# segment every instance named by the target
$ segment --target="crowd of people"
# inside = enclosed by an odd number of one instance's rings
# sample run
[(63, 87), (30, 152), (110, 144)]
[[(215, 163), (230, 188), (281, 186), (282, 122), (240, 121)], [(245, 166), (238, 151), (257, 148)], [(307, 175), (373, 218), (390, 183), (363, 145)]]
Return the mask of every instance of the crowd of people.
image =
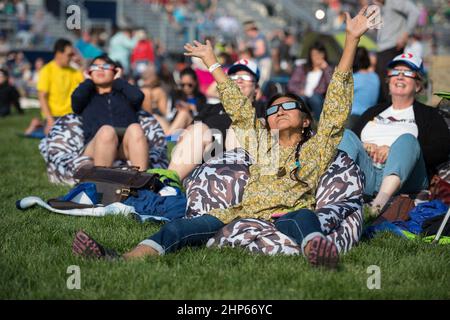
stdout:
[[(182, 180), (211, 158), (235, 152), (238, 159), (242, 150), (252, 158), (248, 181), (240, 197), (241, 203), (232, 207), (217, 209), (195, 218), (174, 220), (122, 257), (129, 259), (172, 252), (186, 246), (203, 244), (228, 222), (243, 218), (270, 220), (273, 214), (284, 213), (275, 222), (276, 229), (295, 240), (311, 264), (335, 267), (339, 256), (336, 244), (326, 238), (327, 233), (314, 212), (315, 194), (319, 181), (338, 150), (345, 152), (361, 169), (365, 177), (364, 194), (372, 199), (367, 208), (373, 216), (381, 215), (391, 197), (399, 192), (416, 193), (428, 187), (430, 178), (438, 165), (447, 161), (450, 153), (450, 132), (443, 118), (436, 109), (420, 103), (415, 97), (423, 89), (425, 74), (422, 58), (417, 53), (403, 51), (419, 17), (409, 1), (385, 1), (376, 2), (385, 7), (382, 14), (384, 26), (378, 32), (379, 52), (375, 54), (358, 45), (361, 37), (368, 31), (368, 21), (376, 16), (378, 12), (368, 12), (366, 6), (352, 19), (348, 13), (344, 14), (346, 39), (339, 63), (334, 67), (328, 59), (325, 45), (317, 41), (311, 45), (304, 63), (296, 64), (297, 56), (291, 52), (296, 40), (288, 30), (277, 34), (280, 46), (272, 52), (269, 39), (262, 34), (254, 21), (246, 21), (242, 27), (247, 39), (238, 43), (223, 43), (211, 37), (185, 44), (183, 57), (171, 70), (164, 58), (164, 49), (143, 30), (123, 29), (110, 38), (108, 50), (103, 49), (86, 33), (80, 34), (76, 44), (61, 38), (54, 44), (53, 59), (45, 65), (42, 60), (37, 60), (33, 69), (20, 52), (14, 52), (0, 71), (0, 116), (8, 115), (12, 106), (22, 113), (18, 96), (31, 94), (21, 82), (27, 74), (25, 83), (36, 87), (43, 119), (33, 119), (25, 133), (30, 136), (40, 130), (44, 137), (52, 131), (60, 119), (72, 113), (81, 117), (84, 146), (81, 156), (89, 158), (96, 166), (112, 166), (115, 160), (123, 160), (142, 171), (150, 169), (149, 151), (152, 147), (140, 122), (142, 112), (155, 120), (167, 139), (175, 144), (167, 170), (174, 173)], [(81, 230), (74, 239), (74, 252), (83, 256), (114, 257), (118, 254), (104, 248)], [(287, 91), (279, 90), (274, 94), (266, 90), (272, 75), (277, 72), (288, 75)], [(246, 130), (255, 132), (256, 140), (249, 144)], [(271, 161), (272, 148), (278, 152), (276, 165)], [(181, 14), (176, 14), (168, 8), (179, 25), (182, 21)], [(391, 18), (401, 9), (401, 20)], [(205, 1), (205, 10), (215, 3)]]

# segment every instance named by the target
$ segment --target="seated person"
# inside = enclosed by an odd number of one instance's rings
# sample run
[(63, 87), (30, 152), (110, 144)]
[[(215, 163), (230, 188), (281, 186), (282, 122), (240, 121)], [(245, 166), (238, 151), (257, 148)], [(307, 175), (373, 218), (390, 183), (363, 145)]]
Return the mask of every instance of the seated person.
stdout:
[(379, 77), (375, 72), (370, 70), (370, 60), (368, 51), (363, 47), (358, 47), (355, 58), (355, 61), (353, 66), (354, 88), (354, 96), (351, 115), (348, 121), (347, 128), (351, 128), (358, 120), (363, 113), (370, 107), (376, 104), (378, 100), (380, 83)]
[[(231, 150), (239, 146), (237, 139), (231, 126), (232, 120), (226, 112), (222, 104), (216, 104), (205, 106), (194, 119), (194, 123), (185, 130), (181, 137), (172, 154), (172, 159), (169, 165), (169, 169), (177, 172), (181, 179), (186, 178), (196, 166), (201, 164), (205, 154), (213, 148), (213, 140), (217, 147), (222, 149)], [(233, 81), (237, 84), (241, 91), (252, 103), (255, 110), (256, 118), (265, 121), (264, 106), (255, 102), (256, 97), (259, 91), (258, 83), (260, 72), (255, 62), (247, 60), (238, 60), (232, 67), (228, 69), (228, 74)], [(221, 150), (215, 150), (216, 155)]]
[(165, 118), (168, 113), (167, 106), (168, 100), (167, 95), (157, 74), (155, 66), (150, 63), (142, 74), (143, 83), (140, 90), (144, 93), (145, 97), (143, 102), (142, 109), (153, 115), (153, 116), (159, 120), (161, 117)]
[(144, 132), (139, 123), (137, 113), (141, 108), (144, 96), (138, 87), (131, 85), (121, 78), (122, 69), (117, 67), (114, 61), (105, 54), (94, 59), (85, 74), (86, 80), (78, 86), (72, 95), (72, 106), (74, 113), (81, 115), (83, 119), (83, 129), (86, 147), (83, 154), (92, 158), (95, 166), (112, 166), (115, 159), (129, 160), (132, 165), (144, 170), (148, 169), (148, 143)]
[(0, 69), (0, 117), (3, 117), (9, 115), (11, 111), (11, 107), (13, 104), (19, 114), (25, 114), (20, 104), (20, 95), (17, 89), (9, 83), (9, 72), (5, 69)]
[(190, 68), (185, 68), (180, 73), (180, 84), (181, 90), (175, 92), (172, 96), (172, 104), (177, 110), (177, 111), (171, 124), (164, 118), (160, 118), (158, 119), (166, 135), (169, 136), (177, 133), (178, 130), (187, 128), (193, 121), (193, 117), (204, 108), (206, 101), (206, 97), (200, 92), (198, 79), (194, 70)]
[(308, 58), (306, 63), (295, 68), (288, 83), (288, 90), (300, 96), (311, 106), (315, 120), (319, 119), (321, 113), (326, 91), (330, 82), (333, 70), (327, 61), (327, 55), (326, 50), (323, 44), (319, 42), (315, 42), (310, 48), (308, 54)]
[(365, 194), (371, 196), (378, 193), (369, 208), (371, 216), (378, 216), (390, 198), (397, 192), (408, 193), (416, 193), (423, 189), (428, 188), (428, 179), (436, 166), (447, 160), (450, 149), (450, 135), (448, 127), (437, 109), (425, 105), (415, 100), (415, 95), (422, 89), (423, 67), (421, 58), (415, 56), (409, 53), (405, 53), (396, 57), (389, 63), (387, 71), (389, 90), (393, 102), (374, 106), (364, 113), (351, 131), (347, 130), (338, 149), (346, 152), (361, 168), (365, 175)]
[[(347, 37), (342, 57), (332, 79), (324, 106), (325, 108), (316, 135), (310, 137), (311, 114), (304, 101), (296, 96), (291, 94), (274, 97), (266, 109), (267, 126), (263, 126), (259, 121), (255, 121), (255, 112), (250, 100), (218, 65), (210, 42), (206, 40), (206, 45), (196, 42), (185, 45), (186, 55), (200, 57), (215, 77), (223, 106), (232, 119), (232, 125), (239, 140), (253, 157), (259, 156), (259, 160), (250, 166), (250, 178), (245, 188), (242, 202), (232, 207), (213, 210), (206, 214), (192, 218), (176, 219), (164, 225), (158, 232), (139, 244), (136, 248), (122, 256), (126, 259), (134, 259), (174, 252), (184, 247), (202, 245), (226, 224), (237, 218), (256, 218), (269, 220), (274, 213), (284, 212), (288, 214), (279, 218), (276, 223), (277, 229), (292, 238), (302, 247), (302, 251), (312, 265), (322, 265), (335, 267), (338, 261), (338, 253), (335, 243), (328, 240), (321, 230), (319, 219), (312, 210), (316, 201), (314, 196), (320, 179), (329, 166), (336, 153), (336, 147), (341, 139), (352, 102), (353, 85), (351, 69), (355, 52), (361, 36), (367, 29), (367, 19), (364, 15), (366, 7), (352, 20), (347, 13)], [(86, 257), (104, 258), (118, 255), (104, 248), (84, 232), (80, 230), (73, 241), (73, 252)], [(247, 132), (255, 133), (255, 139), (248, 139)], [(273, 155), (279, 160), (274, 162)]]

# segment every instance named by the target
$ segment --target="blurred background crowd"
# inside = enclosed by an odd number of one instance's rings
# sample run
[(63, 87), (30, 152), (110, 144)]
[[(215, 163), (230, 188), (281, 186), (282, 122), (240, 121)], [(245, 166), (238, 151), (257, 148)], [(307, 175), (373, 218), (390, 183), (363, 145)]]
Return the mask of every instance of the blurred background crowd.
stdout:
[[(256, 60), (261, 71), (259, 100), (264, 100), (278, 92), (291, 89), (307, 99), (313, 110), (320, 110), (329, 80), (330, 71), (340, 56), (343, 45), (346, 11), (354, 15), (361, 7), (375, 1), (361, 0), (196, 0), (0, 0), (0, 68), (8, 73), (8, 82), (15, 87), (20, 95), (22, 108), (38, 106), (36, 85), (40, 69), (53, 58), (53, 46), (57, 39), (64, 38), (73, 42), (75, 53), (70, 65), (82, 71), (93, 57), (106, 53), (120, 64), (128, 81), (141, 87), (146, 96), (143, 108), (159, 116), (166, 132), (170, 133), (176, 110), (175, 103), (180, 92), (186, 97), (204, 96), (209, 103), (219, 102), (213, 79), (202, 63), (183, 56), (183, 45), (195, 39), (202, 41), (208, 39), (213, 43), (221, 64), (226, 67), (241, 58)], [(409, 32), (401, 49), (423, 57), (427, 76), (427, 86), (420, 99), (432, 104), (433, 92), (448, 89), (450, 40), (450, 1), (440, 0), (408, 1), (414, 5), (414, 14), (406, 12), (405, 19), (413, 20), (415, 26)], [(366, 49), (358, 54), (356, 71), (376, 73), (377, 52), (381, 51), (377, 30), (371, 30), (360, 43)], [(81, 10), (81, 27), (70, 31), (66, 24), (70, 13), (65, 12), (69, 5), (77, 5)], [(384, 79), (372, 79), (376, 86), (382, 84)], [(372, 100), (383, 100), (378, 95)]]

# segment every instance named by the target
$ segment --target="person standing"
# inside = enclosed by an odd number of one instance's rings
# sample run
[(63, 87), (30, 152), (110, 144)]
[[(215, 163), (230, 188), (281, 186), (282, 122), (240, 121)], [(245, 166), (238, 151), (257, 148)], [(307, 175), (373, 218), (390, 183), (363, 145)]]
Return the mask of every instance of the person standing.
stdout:
[[(387, 64), (395, 57), (403, 52), (409, 37), (413, 32), (419, 17), (420, 12), (417, 6), (411, 0), (375, 0), (374, 4), (381, 6), (381, 11), (383, 23), (383, 27), (377, 32), (377, 47), (378, 45), (376, 72), (381, 79), (385, 79)], [(379, 103), (386, 102), (389, 98), (389, 92), (387, 83), (381, 80)]]
[(6, 116), (10, 114), (11, 105), (14, 105), (16, 109), (19, 114), (25, 114), (21, 107), (19, 99), (20, 95), (17, 89), (9, 83), (9, 75), (8, 71), (4, 69), (0, 69), (0, 117)]
[(265, 36), (262, 34), (254, 21), (248, 21), (244, 23), (244, 28), (247, 38), (248, 38), (247, 47), (251, 49), (253, 56), (256, 61), (261, 72), (259, 83), (260, 87), (263, 88), (265, 83), (270, 79), (271, 75), (272, 68), (272, 64), (269, 44)]
[(130, 28), (126, 28), (116, 33), (110, 40), (108, 53), (111, 59), (119, 63), (123, 69), (125, 75), (128, 75), (130, 71), (130, 56), (138, 41), (137, 37), (133, 37), (132, 31)]

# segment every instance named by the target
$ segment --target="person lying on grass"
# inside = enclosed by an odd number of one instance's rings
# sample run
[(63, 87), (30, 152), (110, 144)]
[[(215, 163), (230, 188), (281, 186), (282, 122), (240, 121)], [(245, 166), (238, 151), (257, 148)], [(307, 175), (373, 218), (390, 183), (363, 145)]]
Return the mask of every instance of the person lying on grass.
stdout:
[[(250, 178), (245, 188), (242, 203), (226, 209), (215, 209), (206, 214), (192, 218), (177, 219), (165, 224), (158, 232), (142, 242), (131, 251), (122, 255), (125, 260), (170, 253), (187, 246), (198, 246), (203, 244), (227, 223), (238, 218), (257, 218), (270, 220), (273, 213), (289, 213), (277, 219), (276, 226), (280, 231), (293, 238), (302, 247), (302, 251), (311, 264), (335, 267), (338, 261), (337, 245), (327, 240), (320, 227), (320, 222), (313, 211), (315, 204), (315, 193), (320, 178), (327, 169), (336, 152), (336, 148), (342, 137), (346, 120), (350, 112), (353, 93), (352, 66), (355, 52), (360, 38), (367, 30), (367, 18), (364, 9), (353, 19), (347, 14), (346, 39), (343, 54), (331, 81), (316, 135), (309, 137), (311, 120), (309, 110), (301, 99), (291, 94), (282, 95), (273, 99), (266, 109), (266, 115), (269, 128), (278, 132), (278, 142), (267, 128), (254, 120), (254, 110), (249, 99), (241, 93), (238, 86), (225, 74), (220, 66), (211, 71), (217, 82), (222, 104), (232, 120), (232, 125), (240, 142), (256, 158), (260, 158), (250, 166)], [(110, 258), (119, 256), (113, 251), (105, 248), (80, 229), (73, 242), (73, 254), (89, 257), (103, 257)], [(217, 60), (208, 41), (204, 45), (194, 40), (194, 44), (185, 44), (185, 55), (199, 57), (208, 68), (216, 64)], [(279, 162), (275, 164), (268, 159), (273, 145), (278, 149)], [(247, 140), (245, 130), (253, 131), (258, 138), (254, 147)]]
[(94, 165), (110, 167), (116, 159), (129, 160), (133, 166), (139, 167), (140, 170), (146, 170), (148, 166), (148, 142), (143, 130), (139, 123), (137, 113), (141, 108), (144, 99), (144, 95), (137, 86), (133, 86), (121, 78), (122, 69), (117, 67), (114, 61), (106, 55), (101, 55), (93, 60), (85, 74), (86, 80), (78, 86), (72, 95), (72, 108), (75, 113), (81, 115), (83, 119), (83, 129), (86, 147), (83, 155), (93, 158)]

